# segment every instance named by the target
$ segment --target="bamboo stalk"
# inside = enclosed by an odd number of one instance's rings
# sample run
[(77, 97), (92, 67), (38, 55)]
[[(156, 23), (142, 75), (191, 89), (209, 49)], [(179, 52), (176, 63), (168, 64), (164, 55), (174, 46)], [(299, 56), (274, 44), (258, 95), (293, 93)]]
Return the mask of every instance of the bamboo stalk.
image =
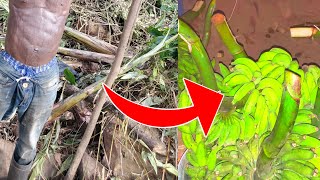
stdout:
[(65, 29), (64, 34), (76, 40), (77, 41), (82, 43), (88, 47), (88, 48), (100, 53), (109, 54), (115, 54), (117, 49), (117, 47), (111, 44), (99, 39), (89, 36), (88, 35), (81, 32), (73, 29), (69, 27), (65, 27)]
[(203, 35), (202, 42), (205, 47), (208, 45), (211, 35), (211, 25), (212, 27), (211, 19), (215, 9), (216, 4), (216, 0), (211, 0), (211, 1), (207, 10), (205, 20), (204, 26), (204, 30)]
[(214, 90), (218, 90), (216, 79), (207, 53), (199, 38), (195, 32), (182, 20), (179, 20), (179, 35), (188, 45), (189, 52), (191, 55), (199, 70), (201, 80), (204, 86)]
[(273, 161), (276, 157), (286, 142), (289, 135), (294, 125), (297, 114), (299, 109), (299, 105), (301, 94), (301, 80), (299, 76), (294, 73), (290, 71), (285, 71), (285, 77), (284, 88), (280, 108), (279, 113), (274, 127), (270, 135), (262, 144), (262, 149), (259, 155), (257, 162), (257, 169), (255, 173), (255, 177), (259, 179), (268, 179), (272, 174), (273, 165)]
[(182, 19), (186, 22), (190, 23), (191, 22), (197, 17), (198, 17), (203, 10), (204, 10), (205, 6), (205, 1), (203, 0), (197, 0), (192, 9), (189, 10), (180, 17)]
[(230, 29), (226, 21), (226, 20), (225, 16), (221, 13), (217, 13), (212, 16), (211, 20), (215, 27), (221, 39), (228, 50), (232, 55), (234, 59), (245, 57), (247, 57), (247, 55), (245, 51), (241, 45), (237, 42)]
[(89, 96), (90, 95), (100, 90), (102, 86), (102, 81), (103, 83), (106, 79), (107, 78), (102, 78), (102, 79), (89, 86), (82, 90), (72, 95), (60, 102), (56, 104), (55, 104), (50, 117), (49, 116), (48, 122), (55, 120), (58, 117), (62, 115), (62, 114), (70, 109), (78, 103)]
[(110, 55), (106, 54), (93, 52), (89, 51), (74, 49), (67, 48), (61, 47), (58, 48), (58, 53), (64, 55), (74, 57), (80, 59), (90, 60), (91, 61), (101, 63), (101, 62), (110, 63), (110, 64), (114, 61), (115, 57), (114, 55)]
[(296, 38), (302, 37), (303, 38), (320, 37), (320, 30), (315, 27), (294, 27), (290, 28), (290, 31), (291, 37)]

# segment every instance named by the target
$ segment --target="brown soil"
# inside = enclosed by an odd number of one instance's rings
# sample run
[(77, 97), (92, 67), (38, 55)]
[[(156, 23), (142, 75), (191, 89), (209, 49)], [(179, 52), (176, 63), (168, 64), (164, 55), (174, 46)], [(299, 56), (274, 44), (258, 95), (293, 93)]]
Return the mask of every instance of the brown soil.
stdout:
[[(320, 38), (316, 39), (304, 38), (291, 38), (289, 28), (293, 26), (306, 24), (310, 25), (314, 23), (320, 26), (320, 4), (319, 0), (310, 0), (306, 1), (296, 0), (270, 0), (266, 1), (248, 0), (217, 0), (216, 10), (223, 11), (226, 16), (229, 23), (230, 27), (238, 41), (243, 45), (248, 55), (255, 59), (257, 59), (262, 52), (269, 49), (274, 46), (279, 46), (288, 50), (294, 58), (297, 58), (300, 64), (309, 63), (315, 63), (320, 64)], [(207, 48), (210, 58), (215, 57), (217, 61), (221, 61), (228, 65), (231, 62), (232, 58), (220, 40), (213, 26), (212, 27), (212, 36), (210, 42)], [(205, 10), (200, 16), (191, 23), (191, 25), (198, 34), (202, 35), (202, 31), (204, 24), (204, 20)], [(191, 9), (196, 0), (183, 0), (184, 11)], [(206, 0), (207, 4), (211, 1), (210, 0)], [(223, 53), (223, 57), (218, 57), (222, 55)]]

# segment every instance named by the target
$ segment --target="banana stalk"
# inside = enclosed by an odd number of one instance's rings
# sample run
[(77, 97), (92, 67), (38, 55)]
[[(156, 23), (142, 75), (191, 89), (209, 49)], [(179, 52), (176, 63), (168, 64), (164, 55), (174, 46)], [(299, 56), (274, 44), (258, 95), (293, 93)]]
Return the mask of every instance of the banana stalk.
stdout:
[(284, 87), (281, 104), (278, 117), (273, 130), (268, 138), (264, 141), (262, 145), (262, 149), (259, 155), (257, 162), (257, 169), (254, 176), (258, 179), (267, 179), (272, 176), (273, 164), (274, 160), (284, 145), (287, 140), (287, 138), (293, 128), (298, 111), (301, 94), (301, 81), (299, 76), (290, 71), (285, 71), (285, 78)]
[(217, 13), (213, 15), (211, 19), (212, 23), (214, 24), (220, 37), (227, 48), (232, 55), (234, 59), (245, 57), (247, 57), (247, 55), (245, 51), (241, 45), (239, 44), (238, 43), (232, 33), (226, 21), (226, 19), (224, 15), (220, 13)]
[(205, 20), (204, 28), (204, 32), (202, 42), (205, 47), (207, 46), (211, 36), (211, 18), (215, 9), (216, 4), (216, 0), (211, 0), (211, 1), (207, 10)]
[(205, 1), (203, 0), (199, 0), (194, 4), (193, 8), (184, 13), (180, 18), (184, 20), (185, 22), (189, 23), (195, 19), (195, 18), (199, 16), (199, 15), (204, 9), (206, 5), (205, 6)]
[(201, 80), (203, 85), (213, 90), (218, 90), (216, 79), (207, 53), (204, 47), (196, 33), (186, 24), (183, 20), (179, 19), (179, 35), (183, 41), (187, 43), (189, 52), (192, 57), (198, 68)]

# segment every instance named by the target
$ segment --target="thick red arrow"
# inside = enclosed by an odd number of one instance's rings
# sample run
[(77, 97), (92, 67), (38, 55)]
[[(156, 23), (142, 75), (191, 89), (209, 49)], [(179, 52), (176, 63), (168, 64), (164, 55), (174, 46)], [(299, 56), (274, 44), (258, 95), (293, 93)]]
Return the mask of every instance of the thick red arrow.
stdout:
[(193, 104), (192, 106), (186, 108), (172, 109), (165, 109), (155, 108), (144, 106), (128, 100), (122, 97), (116, 93), (104, 84), (104, 88), (112, 103), (124, 114), (134, 120), (145, 125), (162, 128), (173, 127), (187, 123), (194, 119), (198, 117), (200, 123), (204, 132), (205, 136), (207, 135), (211, 126), (218, 109), (223, 99), (223, 95), (191, 81), (184, 78), (184, 82), (188, 91)]

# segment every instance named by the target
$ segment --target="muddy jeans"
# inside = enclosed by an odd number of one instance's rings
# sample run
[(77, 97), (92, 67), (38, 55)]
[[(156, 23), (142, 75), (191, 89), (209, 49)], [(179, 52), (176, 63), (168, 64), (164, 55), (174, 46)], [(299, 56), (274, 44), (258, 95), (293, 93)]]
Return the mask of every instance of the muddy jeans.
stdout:
[(10, 120), (17, 112), (19, 123), (19, 137), (17, 141), (13, 156), (15, 161), (20, 165), (28, 165), (34, 160), (36, 153), (36, 147), (39, 137), (44, 125), (51, 113), (53, 104), (56, 97), (58, 81), (59, 81), (59, 69), (55, 58), (46, 65), (38, 67), (32, 67), (24, 65), (17, 61), (7, 53), (5, 51), (1, 51), (0, 56), (0, 122)]

